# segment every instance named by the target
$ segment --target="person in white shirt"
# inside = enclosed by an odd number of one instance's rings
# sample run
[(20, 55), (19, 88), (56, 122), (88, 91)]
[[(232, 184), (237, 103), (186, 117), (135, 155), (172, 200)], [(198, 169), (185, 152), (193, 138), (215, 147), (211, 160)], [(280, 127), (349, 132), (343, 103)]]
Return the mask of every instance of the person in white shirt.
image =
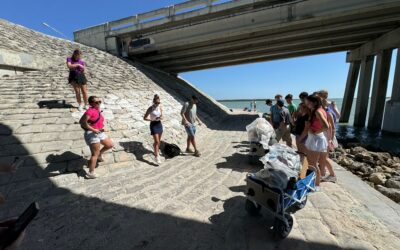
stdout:
[(163, 118), (163, 113), (162, 108), (160, 104), (160, 97), (156, 94), (153, 99), (153, 105), (148, 108), (144, 116), (144, 120), (149, 121), (150, 121), (150, 130), (152, 137), (153, 135), (154, 143), (153, 145), (154, 149), (154, 158), (155, 162), (157, 165), (161, 164), (161, 160), (159, 156), (159, 154), (161, 139), (163, 131), (163, 126), (161, 121)]

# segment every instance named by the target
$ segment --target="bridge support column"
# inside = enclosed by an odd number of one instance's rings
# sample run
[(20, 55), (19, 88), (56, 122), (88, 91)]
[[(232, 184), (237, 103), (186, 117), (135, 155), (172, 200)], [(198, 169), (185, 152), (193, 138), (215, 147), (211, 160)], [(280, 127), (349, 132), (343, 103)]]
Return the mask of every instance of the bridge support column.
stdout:
[(120, 50), (119, 39), (116, 37), (107, 37), (105, 38), (106, 42), (106, 51), (116, 56), (119, 56), (120, 54)]
[(369, 100), (369, 96), (371, 84), (372, 71), (373, 67), (374, 57), (372, 56), (368, 56), (362, 60), (361, 65), (360, 79), (359, 82), (356, 104), (354, 123), (354, 126), (360, 127), (364, 127), (365, 125), (366, 118)]
[(395, 133), (400, 133), (400, 77), (400, 49), (398, 49), (397, 56), (395, 72), (392, 93), (391, 98), (392, 99), (386, 102), (386, 103), (384, 119), (382, 129), (383, 131)]
[(360, 67), (360, 61), (355, 61), (350, 63), (346, 86), (341, 113), (340, 122), (345, 123), (349, 122), (349, 118), (351, 110), (353, 103), (355, 90), (358, 78)]
[(391, 49), (387, 49), (377, 54), (373, 86), (371, 95), (371, 104), (369, 113), (368, 124), (368, 128), (373, 129), (381, 129), (384, 110), (386, 100), (386, 96), (388, 81), (389, 74), (391, 61), (392, 51)]

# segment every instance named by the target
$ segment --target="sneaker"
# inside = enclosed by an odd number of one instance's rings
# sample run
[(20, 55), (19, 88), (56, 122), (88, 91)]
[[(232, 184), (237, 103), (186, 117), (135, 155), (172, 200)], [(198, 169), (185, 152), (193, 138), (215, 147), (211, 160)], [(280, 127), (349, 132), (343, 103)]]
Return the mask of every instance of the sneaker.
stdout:
[(92, 172), (87, 172), (86, 174), (86, 178), (89, 179), (93, 179), (98, 178), (98, 175), (93, 172), (91, 173)]
[(188, 148), (189, 149), (186, 149), (185, 153), (192, 154), (195, 152), (193, 151), (192, 150)]
[(81, 103), (78, 108), (78, 111), (82, 112), (83, 111), (83, 107), (84, 107)]
[(338, 177), (334, 176), (328, 175), (330, 176), (327, 176), (321, 179), (322, 182), (329, 182), (336, 183), (337, 179), (337, 178)]
[(157, 164), (161, 164), (162, 162), (159, 156), (158, 158), (157, 156), (156, 160)]
[(153, 162), (153, 163), (158, 166), (159, 166), (159, 161), (157, 156), (156, 158), (153, 154), (151, 158)]
[(84, 107), (85, 110), (88, 110), (89, 109), (89, 105), (87, 103)]
[(201, 156), (201, 154), (197, 149), (194, 153), (194, 156), (199, 157)]

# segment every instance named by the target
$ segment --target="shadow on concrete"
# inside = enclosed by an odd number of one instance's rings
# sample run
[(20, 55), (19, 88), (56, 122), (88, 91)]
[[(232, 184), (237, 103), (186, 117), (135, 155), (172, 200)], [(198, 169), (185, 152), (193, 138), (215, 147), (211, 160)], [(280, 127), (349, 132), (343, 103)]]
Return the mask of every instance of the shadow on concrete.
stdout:
[(230, 190), (233, 192), (243, 193), (244, 194), (246, 190), (246, 186), (244, 185), (238, 185), (240, 186), (235, 186), (229, 187), (229, 191)]
[(246, 213), (244, 206), (246, 198), (243, 196), (236, 196), (226, 200), (220, 200), (214, 197), (213, 202), (223, 202), (223, 212), (210, 217), (211, 227), (218, 229), (227, 228), (224, 237), (227, 241), (226, 243), (227, 249), (309, 249), (329, 249), (334, 250), (343, 249), (338, 246), (314, 242), (307, 242), (297, 239), (290, 238), (282, 239), (275, 237), (273, 233), (273, 224), (275, 219), (273, 215), (267, 212), (262, 207), (260, 215), (255, 216), (251, 216)]
[[(29, 166), (23, 166), (15, 173), (0, 174), (0, 192), (6, 194), (6, 203), (0, 207), (1, 218), (13, 217), (18, 215), (33, 201), (38, 201), (41, 209), (38, 215), (28, 227), (26, 233), (25, 238), (20, 249), (40, 250), (55, 249), (111, 249), (115, 250), (124, 249), (245, 249), (249, 248), (268, 249), (290, 249), (336, 249), (329, 245), (303, 241), (295, 239), (288, 239), (278, 242), (271, 238), (266, 227), (268, 221), (265, 216), (253, 218), (248, 216), (244, 208), (244, 197), (236, 197), (223, 201), (215, 198), (215, 202), (223, 202), (224, 212), (211, 216), (208, 223), (193, 220), (170, 214), (177, 214), (173, 206), (160, 212), (154, 212), (144, 199), (152, 199), (152, 195), (143, 192), (139, 198), (142, 202), (140, 206), (133, 207), (134, 202), (118, 198), (126, 184), (115, 178), (112, 189), (109, 183), (105, 183), (106, 179), (84, 180), (68, 175), (62, 175), (51, 177), (34, 176), (34, 172), (42, 169), (32, 156), (24, 156), (28, 161), (34, 163)], [(68, 153), (49, 156), (49, 160), (60, 160), (66, 157), (77, 157), (73, 154)], [(67, 182), (71, 185), (79, 185), (74, 191), (61, 187)], [(12, 147), (21, 143), (18, 138), (14, 137), (14, 143), (6, 145)], [(0, 124), (0, 131), (12, 131), (9, 127)], [(131, 149), (143, 148), (140, 144), (134, 143)], [(133, 173), (131, 183), (136, 181)], [(105, 201), (105, 199), (114, 200), (114, 202)], [(7, 155), (8, 159), (14, 156)]]
[(152, 162), (151, 162), (144, 158), (145, 155), (152, 155), (153, 153), (154, 152), (150, 150), (145, 147), (144, 148), (143, 142), (135, 141), (131, 141), (127, 142), (120, 142), (120, 144), (124, 149), (124, 151), (130, 153), (134, 154), (134, 155), (137, 160), (145, 163), (152, 166), (159, 166)]
[(81, 177), (85, 177), (85, 173), (84, 167), (88, 165), (88, 160), (77, 154), (70, 151), (67, 151), (57, 155), (55, 154), (51, 154), (47, 156), (46, 161), (49, 163), (46, 168), (41, 171), (40, 174), (50, 177), (55, 176), (62, 174), (68, 174), (75, 173)]
[(240, 149), (239, 152), (244, 153), (248, 153), (250, 150), (250, 143), (247, 141), (244, 141), (240, 142), (232, 142), (232, 144), (237, 144), (233, 146), (233, 148)]
[(253, 164), (248, 155), (243, 154), (239, 153), (235, 153), (232, 155), (227, 157), (223, 157), (227, 160), (226, 161), (221, 163), (217, 163), (216, 165), (218, 169), (222, 168), (224, 169), (228, 168), (238, 172), (256, 172), (261, 169), (262, 169), (262, 165)]
[(42, 100), (44, 101), (40, 101), (36, 104), (38, 104), (39, 108), (46, 108), (51, 109), (56, 108), (60, 109), (69, 108), (73, 108), (74, 106), (70, 104), (66, 103), (66, 101), (64, 100)]

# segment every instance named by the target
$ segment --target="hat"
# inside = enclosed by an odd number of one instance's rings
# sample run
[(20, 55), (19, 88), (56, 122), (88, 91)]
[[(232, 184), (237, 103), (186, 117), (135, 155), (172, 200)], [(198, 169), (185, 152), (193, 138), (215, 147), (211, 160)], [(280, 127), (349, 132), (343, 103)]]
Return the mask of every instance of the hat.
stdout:
[(283, 100), (279, 100), (278, 99), (277, 104), (279, 107), (283, 107), (284, 105), (284, 104)]

